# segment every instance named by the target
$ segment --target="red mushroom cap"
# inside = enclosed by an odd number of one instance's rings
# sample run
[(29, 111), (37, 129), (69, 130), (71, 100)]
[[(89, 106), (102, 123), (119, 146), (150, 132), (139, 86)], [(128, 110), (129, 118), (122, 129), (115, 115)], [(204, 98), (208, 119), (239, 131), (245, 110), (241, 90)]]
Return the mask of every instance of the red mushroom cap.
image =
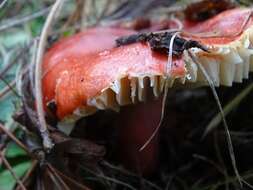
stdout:
[[(137, 43), (125, 46), (114, 48), (115, 44), (114, 40), (121, 35), (127, 35), (133, 33), (132, 31), (112, 28), (96, 28), (84, 32), (57, 43), (46, 53), (43, 68), (44, 72), (43, 77), (43, 85), (44, 103), (55, 100), (57, 107), (57, 116), (61, 119), (68, 115), (71, 115), (76, 108), (83, 106), (87, 106), (87, 101), (92, 98), (98, 96), (104, 90), (110, 87), (114, 81), (118, 80), (124, 77), (128, 77), (157, 76), (165, 75), (165, 69), (167, 62), (167, 56), (152, 51), (147, 43)], [(183, 77), (185, 74), (185, 69), (184, 64), (181, 59), (173, 61), (174, 65), (171, 72), (176, 77)]]
[[(44, 104), (54, 100), (57, 106), (57, 115), (60, 120), (66, 116), (70, 115), (77, 109), (81, 107), (90, 107), (88, 101), (100, 95), (114, 83), (122, 79), (124, 84), (118, 84), (122, 86), (118, 94), (122, 94), (121, 100), (115, 101), (121, 104), (132, 103), (125, 100), (130, 98), (131, 95), (136, 95), (139, 90), (139, 97), (144, 92), (139, 88), (145, 88), (145, 76), (154, 78), (152, 86), (162, 83), (154, 76), (164, 76), (167, 62), (167, 56), (165, 55), (153, 52), (147, 43), (137, 43), (125, 46), (115, 48), (115, 39), (123, 35), (128, 35), (133, 33), (133, 31), (113, 28), (94, 28), (60, 41), (53, 45), (45, 55), (43, 67), (43, 84)], [(153, 142), (149, 144), (144, 151), (140, 153), (139, 149), (151, 135), (159, 123), (161, 111), (161, 105), (158, 100), (158, 104), (153, 102), (139, 105), (127, 108), (119, 115), (120, 121), (119, 125), (124, 125), (119, 128), (119, 143), (122, 148), (123, 163), (134, 170), (137, 169), (142, 173), (151, 172), (155, 167), (156, 158), (158, 153), (158, 136), (155, 137)], [(175, 77), (181, 77), (185, 76), (185, 69), (184, 64), (181, 59), (173, 61), (171, 75)], [(151, 115), (145, 122), (147, 112)], [(126, 137), (125, 129), (128, 132)], [(131, 84), (135, 86), (130, 88)]]
[(211, 45), (223, 45), (239, 39), (243, 32), (251, 26), (253, 21), (252, 16), (252, 10), (250, 9), (235, 8), (235, 9), (228, 10), (221, 13), (212, 18), (202, 22), (196, 23), (192, 23), (186, 20), (184, 24), (184, 31), (188, 32), (193, 34), (187, 34), (187, 36), (199, 41), (204, 44)]
[[(128, 35), (134, 33), (134, 31), (115, 28), (93, 28), (58, 42), (46, 53), (43, 65), (43, 84), (44, 104), (54, 100), (57, 106), (57, 115), (60, 120), (74, 113), (76, 109), (83, 107), (87, 109), (107, 108), (102, 100), (95, 98), (102, 96), (104, 92), (113, 93), (107, 101), (112, 102), (114, 101), (121, 105), (133, 103), (138, 90), (145, 88), (143, 78), (148, 77), (155, 94), (155, 87), (162, 86), (162, 82), (161, 77), (166, 76), (166, 67), (168, 60), (166, 55), (153, 52), (147, 43), (136, 43), (115, 48), (115, 39), (123, 35)], [(204, 66), (213, 81), (217, 84), (232, 85), (233, 81), (241, 82), (243, 78), (247, 78), (250, 69), (253, 70), (252, 62), (250, 61), (250, 57), (253, 53), (250, 47), (252, 36), (247, 31), (252, 24), (251, 9), (234, 9), (222, 13), (213, 18), (203, 22), (192, 25), (186, 24), (182, 35), (188, 38), (197, 40), (205, 44), (212, 50), (211, 53), (207, 53), (199, 51), (195, 51), (199, 62)], [(157, 135), (155, 138), (141, 154), (137, 150), (142, 146), (157, 126), (160, 118), (160, 106), (159, 101), (156, 105), (148, 104), (145, 108), (138, 105), (137, 109), (123, 112), (121, 116), (121, 121), (125, 127), (121, 129), (121, 140), (132, 142), (122, 146), (127, 158), (126, 162), (132, 162), (136, 165), (135, 159), (136, 153), (141, 163), (141, 171), (147, 171), (154, 167), (155, 157), (158, 144)], [(186, 75), (186, 63), (188, 71), (192, 77), (192, 81), (205, 81), (198, 72), (197, 67), (187, 56), (183, 55), (180, 59), (173, 59), (172, 69), (169, 74), (174, 78), (184, 78)], [(152, 117), (147, 117), (148, 123), (143, 122), (148, 109), (152, 109)], [(112, 88), (114, 91), (107, 91)]]

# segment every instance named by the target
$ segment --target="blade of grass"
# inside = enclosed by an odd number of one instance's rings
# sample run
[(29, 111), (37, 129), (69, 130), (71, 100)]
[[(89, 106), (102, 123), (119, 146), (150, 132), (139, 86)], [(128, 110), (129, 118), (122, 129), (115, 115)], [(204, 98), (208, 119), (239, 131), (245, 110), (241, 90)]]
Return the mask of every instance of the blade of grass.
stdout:
[(4, 97), (8, 94), (9, 94), (9, 93), (11, 90), (12, 89), (15, 87), (16, 82), (14, 79), (11, 83), (10, 81), (10, 84), (4, 87), (0, 92), (0, 99)]
[(219, 109), (220, 113), (222, 117), (223, 124), (225, 128), (226, 135), (228, 146), (230, 156), (234, 172), (241, 187), (243, 186), (243, 181), (246, 185), (248, 183), (241, 177), (237, 168), (237, 166), (235, 158), (234, 150), (228, 126), (226, 121), (224, 112), (221, 105), (219, 98), (215, 89), (215, 86), (212, 80), (209, 76), (202, 64), (198, 61), (195, 55), (189, 50), (187, 52), (192, 60), (198, 67), (204, 76), (208, 83), (210, 88), (211, 89), (216, 102)]

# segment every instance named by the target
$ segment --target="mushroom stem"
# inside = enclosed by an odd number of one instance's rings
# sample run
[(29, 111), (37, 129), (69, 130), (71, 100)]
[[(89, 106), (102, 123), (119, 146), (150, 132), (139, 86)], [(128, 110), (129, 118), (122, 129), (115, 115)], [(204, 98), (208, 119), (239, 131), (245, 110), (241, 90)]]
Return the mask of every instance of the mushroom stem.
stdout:
[(139, 173), (145, 175), (152, 173), (156, 167), (158, 158), (159, 150), (159, 133), (157, 133), (147, 146), (141, 152), (139, 150), (155, 130), (159, 123), (161, 117), (162, 97), (158, 100), (149, 101), (149, 102), (127, 107), (122, 109), (120, 115), (118, 122), (119, 128), (119, 146), (120, 158), (126, 167)]

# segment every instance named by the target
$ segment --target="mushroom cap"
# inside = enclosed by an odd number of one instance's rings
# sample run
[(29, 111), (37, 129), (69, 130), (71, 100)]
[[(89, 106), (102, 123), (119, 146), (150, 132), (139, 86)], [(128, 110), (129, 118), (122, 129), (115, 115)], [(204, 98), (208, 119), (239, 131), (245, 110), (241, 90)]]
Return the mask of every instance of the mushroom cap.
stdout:
[[(115, 48), (115, 39), (121, 36), (130, 35), (135, 31), (116, 28), (108, 28), (96, 27), (70, 37), (61, 40), (52, 46), (45, 55), (43, 65), (43, 85), (44, 103), (45, 107), (50, 101), (55, 101), (57, 108), (57, 115), (60, 120), (71, 117), (72, 118), (84, 116), (94, 113), (97, 109), (109, 109), (118, 110), (119, 106), (135, 103), (139, 101), (145, 101), (145, 95), (152, 90), (153, 96), (157, 97), (163, 92), (165, 80), (167, 76), (166, 67), (168, 60), (166, 55), (152, 51), (148, 43), (136, 43)], [(241, 82), (243, 78), (247, 78), (250, 69), (253, 70), (253, 64), (250, 58), (253, 53), (251, 49), (251, 42), (253, 38), (251, 13), (251, 9), (233, 9), (235, 10), (226, 11), (215, 17), (204, 22), (195, 24), (185, 24), (186, 38), (197, 40), (206, 45), (212, 50), (211, 53), (206, 53), (194, 48), (192, 49), (196, 55), (198, 60), (204, 67), (216, 85), (221, 84), (231, 86), (233, 81)], [(158, 136), (156, 135), (154, 139), (143, 152), (139, 152), (139, 149), (153, 133), (160, 120), (161, 99), (155, 103), (151, 102), (144, 105), (140, 104), (132, 110), (131, 106), (120, 114), (120, 124), (124, 126), (120, 128), (120, 142), (122, 149), (125, 165), (129, 164), (135, 167), (140, 162), (141, 171), (145, 173), (155, 168), (156, 158), (158, 148)], [(194, 62), (184, 53), (182, 57), (173, 60), (172, 67), (170, 73), (170, 80), (177, 78), (185, 79), (187, 72), (191, 75), (190, 82), (205, 82), (205, 79)], [(137, 156), (139, 162), (134, 161)]]
[[(112, 28), (96, 27), (62, 40), (53, 45), (48, 51), (44, 57), (43, 70), (43, 83), (44, 105), (53, 100), (57, 103), (57, 115), (60, 120), (69, 116), (74, 119), (84, 116), (92, 114), (99, 109), (107, 109), (118, 110), (120, 106), (135, 103), (139, 101), (145, 101), (145, 93), (150, 86), (153, 91), (154, 96), (158, 97), (163, 91), (166, 72), (167, 56), (152, 51), (148, 43), (136, 43), (115, 48), (115, 39), (121, 36), (130, 35), (135, 31), (117, 28)], [(248, 78), (249, 71), (253, 69), (253, 65), (251, 57), (253, 53), (251, 48), (253, 39), (252, 10), (238, 8), (222, 12), (216, 16), (203, 22), (191, 24), (185, 22), (182, 36), (191, 39), (199, 41), (210, 48), (211, 53), (207, 53), (194, 48), (192, 50), (196, 55), (199, 62), (203, 65), (213, 81), (217, 86), (221, 85), (231, 86), (233, 82), (242, 82), (242, 78)], [(185, 79), (187, 72), (192, 76), (188, 81), (206, 84), (206, 80), (194, 62), (184, 53), (182, 57), (177, 59), (173, 59), (172, 69), (170, 75), (172, 80), (176, 78), (180, 78)]]
[[(89, 29), (86, 31), (77, 34), (70, 37), (64, 38), (60, 40), (51, 47), (46, 53), (43, 60), (43, 90), (45, 97), (44, 101), (48, 102), (50, 100), (54, 99), (56, 82), (58, 78), (58, 72), (65, 67), (63, 66), (74, 63), (75, 59), (83, 57), (88, 53), (93, 53), (97, 52), (114, 47), (114, 40), (120, 36), (125, 35), (129, 35), (134, 32), (129, 30), (119, 29), (115, 30), (110, 28), (97, 28), (95, 29)], [(51, 80), (46, 80), (49, 78)], [(69, 63), (66, 62), (69, 61)]]
[[(252, 9), (246, 8), (236, 8), (234, 9), (228, 10), (221, 13), (212, 18), (202, 22), (196, 23), (190, 23), (185, 22), (184, 27), (184, 37), (196, 40), (205, 45), (209, 48), (210, 53), (203, 52), (196, 50), (195, 53), (198, 61), (202, 64), (216, 86), (223, 85), (228, 86), (232, 86), (233, 82), (241, 82), (249, 77), (249, 72), (253, 70), (253, 59), (251, 58), (253, 54), (252, 45), (253, 40)], [(197, 82), (200, 84), (206, 84), (206, 79), (196, 67), (195, 63), (188, 59), (188, 71), (190, 72), (192, 77), (191, 82)]]
[(252, 24), (253, 21), (252, 16), (252, 9), (244, 8), (234, 8), (236, 9), (231, 9), (223, 12), (208, 20), (201, 22), (193, 23), (195, 22), (190, 22), (186, 20), (184, 24), (184, 31), (189, 32), (188, 36), (194, 39), (199, 41), (203, 44), (210, 45), (223, 45), (234, 41), (240, 38), (244, 31), (248, 29)]
[[(139, 95), (139, 101), (145, 100), (145, 77), (149, 77), (153, 86), (156, 91), (156, 96), (162, 89), (158, 88), (158, 76), (165, 76), (167, 57), (168, 56), (153, 52), (147, 43), (137, 43), (125, 46), (114, 48), (115, 44), (115, 39), (123, 35), (128, 35), (133, 33), (133, 31), (113, 28), (94, 28), (60, 41), (51, 47), (44, 57), (43, 70), (43, 84), (44, 104), (54, 100), (57, 106), (57, 116), (61, 119), (66, 116), (71, 115), (74, 111), (78, 112), (82, 111), (82, 115), (88, 115), (93, 113), (97, 108), (104, 109), (110, 108), (116, 110), (118, 109), (118, 106), (129, 104), (135, 102), (135, 97)], [(182, 77), (186, 74), (184, 64), (181, 59), (172, 61), (174, 62), (171, 72), (174, 77)], [(106, 94), (101, 97), (107, 100), (95, 100), (95, 98), (104, 93)], [(139, 85), (139, 94), (136, 91)]]

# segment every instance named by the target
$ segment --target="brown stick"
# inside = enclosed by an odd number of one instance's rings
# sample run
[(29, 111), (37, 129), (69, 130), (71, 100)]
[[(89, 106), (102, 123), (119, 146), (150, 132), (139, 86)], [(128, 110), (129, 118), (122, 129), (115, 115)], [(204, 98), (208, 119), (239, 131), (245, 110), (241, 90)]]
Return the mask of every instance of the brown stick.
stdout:
[[(52, 180), (52, 182), (53, 180), (55, 184), (61, 188), (57, 188), (60, 189), (70, 190), (70, 188), (68, 186), (62, 179), (55, 171), (53, 167), (49, 164), (47, 164), (49, 171), (49, 175)], [(59, 182), (61, 183), (58, 183)]]
[(20, 141), (9, 131), (1, 124), (0, 125), (0, 130), (1, 130), (12, 140), (19, 146), (23, 149), (29, 154), (30, 154), (30, 152), (24, 144)]
[(4, 87), (0, 92), (0, 100), (3, 96), (4, 98), (6, 94), (7, 95), (14, 87), (16, 83), (16, 82), (14, 79), (9, 85), (9, 86)]
[[(29, 181), (29, 177), (30, 179), (38, 163), (38, 161), (37, 160), (33, 160), (32, 165), (30, 168), (22, 178), (22, 182), (24, 185), (28, 185), (26, 183), (28, 179)], [(21, 190), (20, 186), (18, 186), (17, 185), (16, 190)]]
[(26, 188), (22, 182), (20, 180), (16, 174), (13, 170), (11, 166), (5, 157), (0, 150), (0, 156), (3, 162), (3, 163), (9, 171), (18, 184), (21, 188), (22, 190), (26, 190)]
[[(86, 190), (90, 190), (90, 189), (82, 184), (81, 184), (78, 182), (77, 182), (73, 179), (65, 175), (61, 172), (55, 168), (54, 167), (54, 171), (58, 173), (60, 177), (61, 175), (63, 179), (64, 178), (66, 178), (64, 179), (75, 185), (81, 189)], [(51, 165), (48, 166), (53, 167)]]

